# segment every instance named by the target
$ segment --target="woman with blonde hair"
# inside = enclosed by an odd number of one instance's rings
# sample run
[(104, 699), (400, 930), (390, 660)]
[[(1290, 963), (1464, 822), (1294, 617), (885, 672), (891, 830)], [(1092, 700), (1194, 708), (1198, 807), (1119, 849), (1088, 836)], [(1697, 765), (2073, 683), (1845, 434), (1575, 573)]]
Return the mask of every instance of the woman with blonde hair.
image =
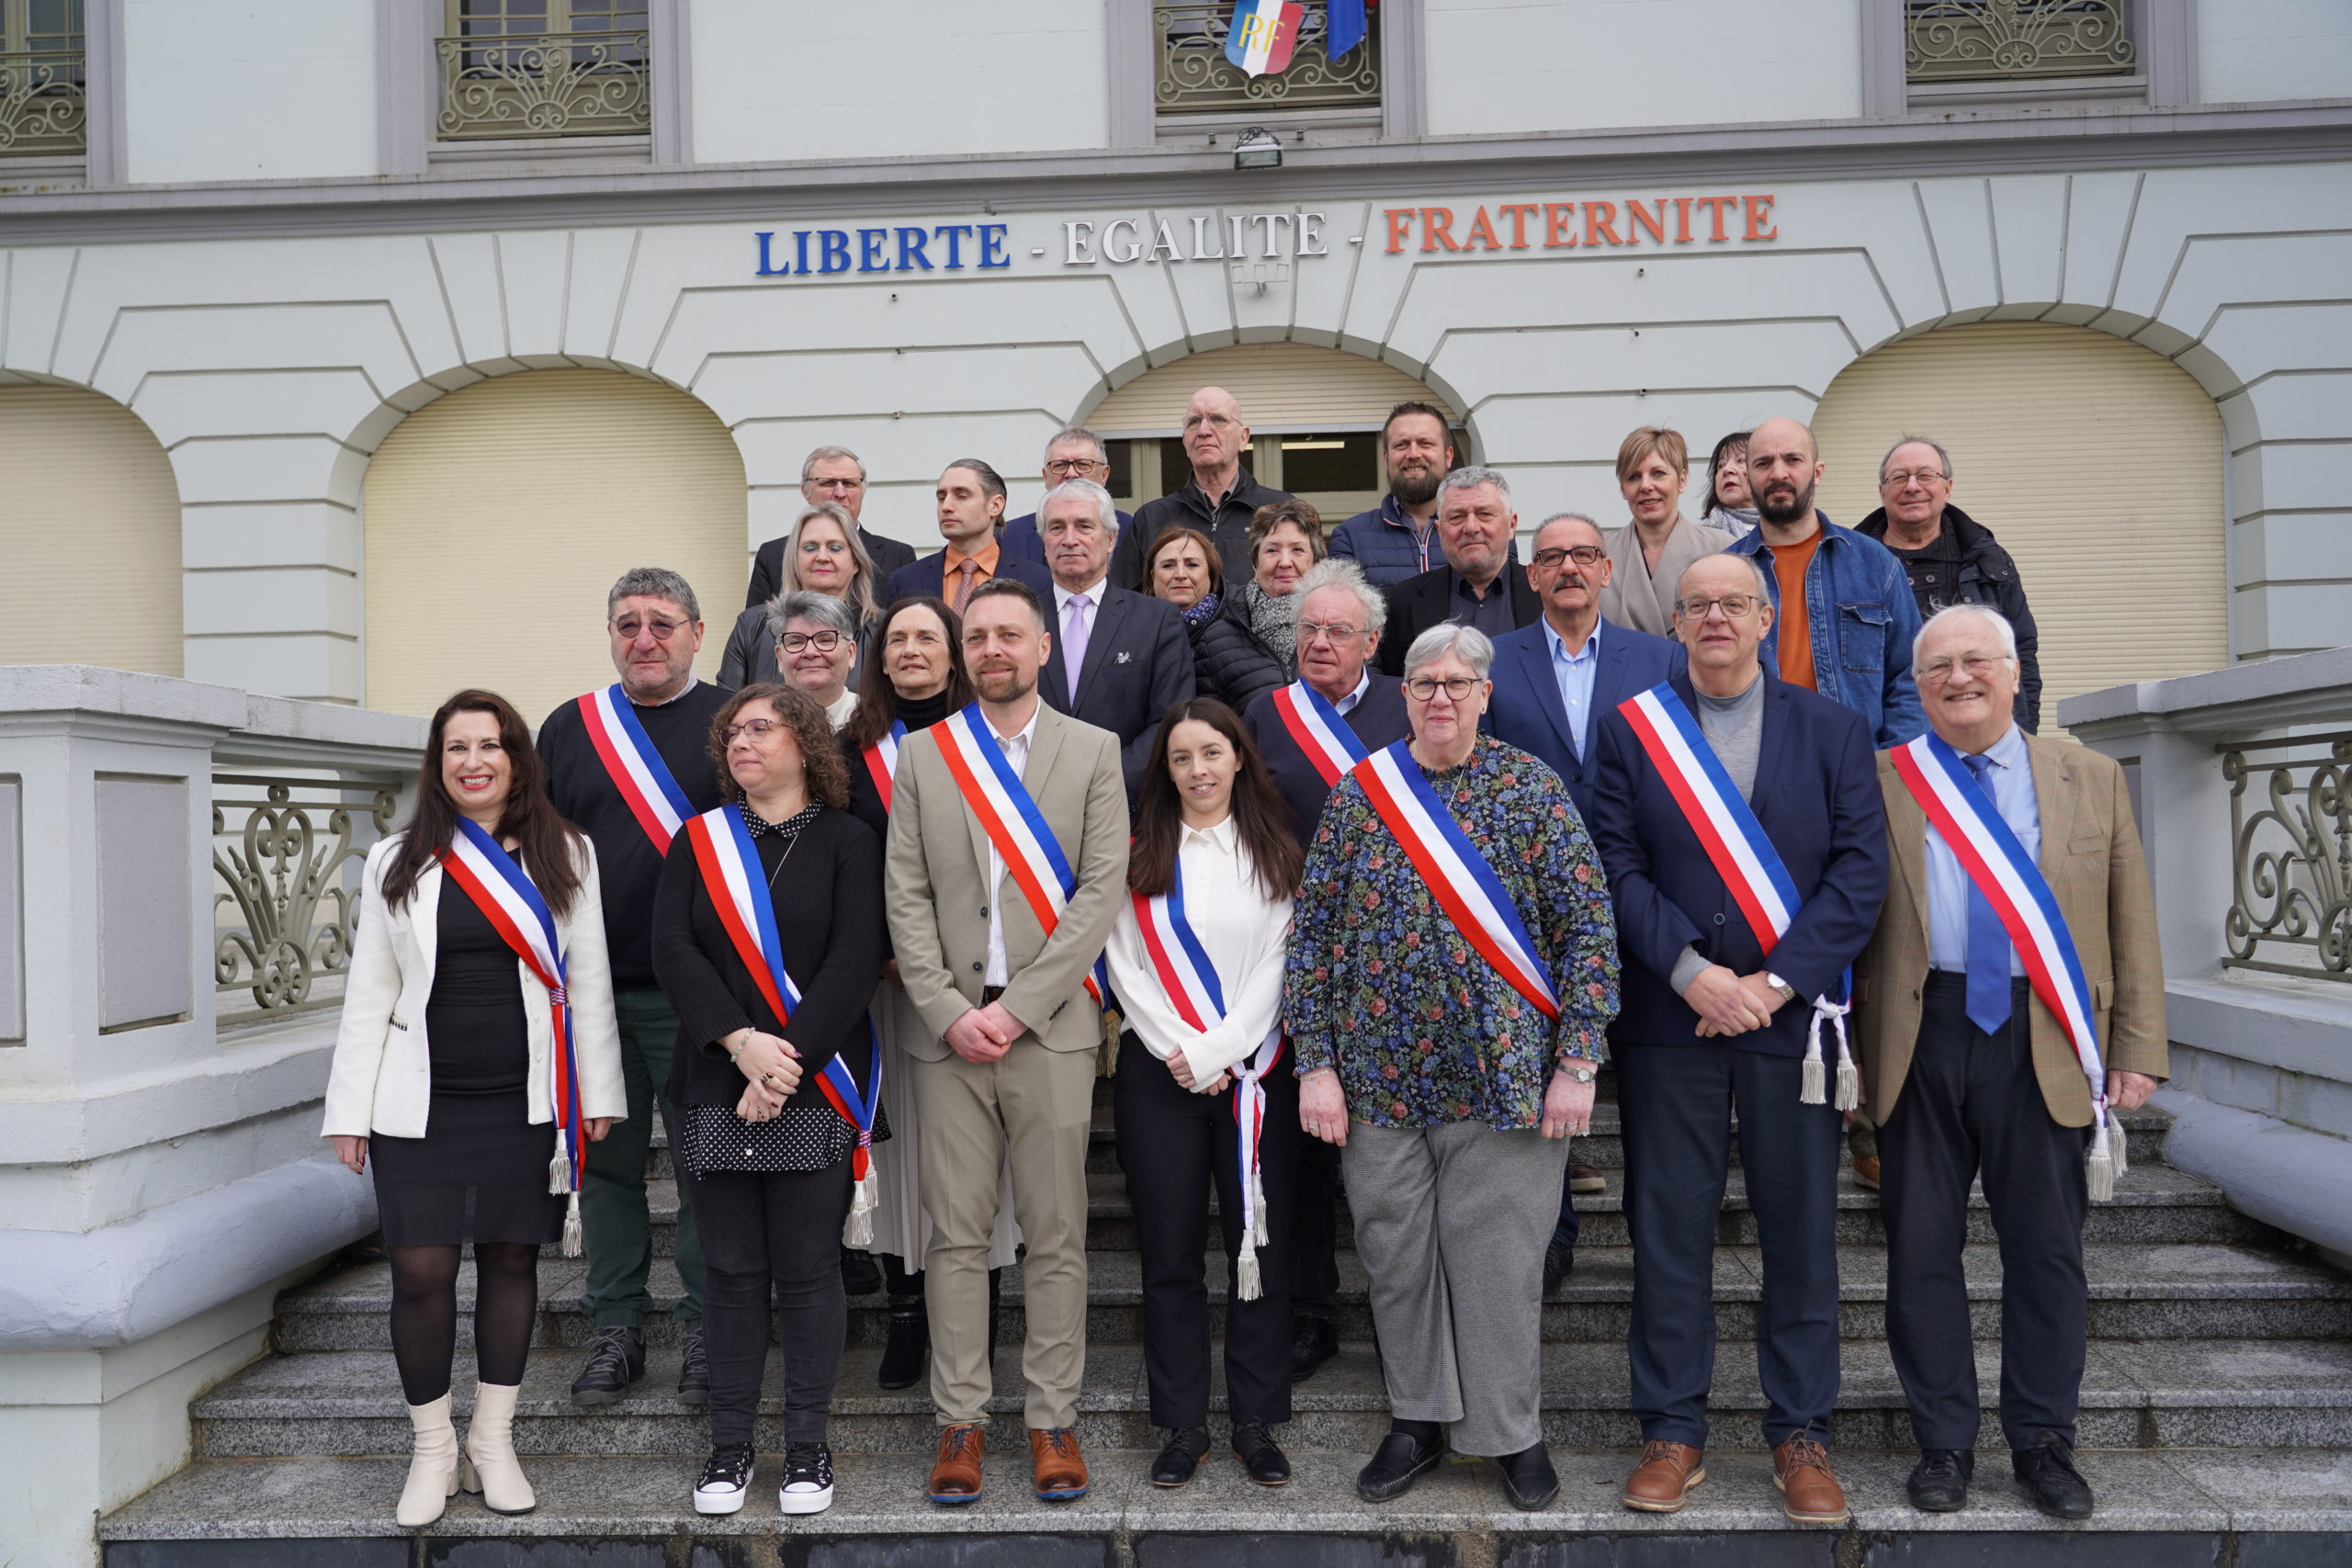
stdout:
[(1690, 475), (1687, 445), (1680, 433), (1661, 427), (1641, 427), (1627, 434), (1617, 455), (1615, 473), (1633, 520), (1623, 527), (1603, 533), (1603, 547), (1613, 567), (1611, 579), (1601, 591), (1600, 614), (1611, 622), (1657, 636), (1672, 636), (1673, 598), (1681, 572), (1694, 560), (1729, 547), (1735, 536), (1724, 529), (1691, 522), (1680, 512), (1680, 500)]
[[(740, 686), (754, 682), (789, 680), (768, 623), (790, 595), (798, 592), (819, 593), (841, 601), (856, 630), (861, 654), (881, 610), (888, 591), (877, 580), (877, 569), (861, 540), (858, 525), (841, 503), (828, 501), (803, 507), (784, 542), (780, 587), (775, 594), (742, 612), (729, 637), (718, 679), (722, 686)], [(861, 671), (853, 667), (848, 689), (856, 690)]]

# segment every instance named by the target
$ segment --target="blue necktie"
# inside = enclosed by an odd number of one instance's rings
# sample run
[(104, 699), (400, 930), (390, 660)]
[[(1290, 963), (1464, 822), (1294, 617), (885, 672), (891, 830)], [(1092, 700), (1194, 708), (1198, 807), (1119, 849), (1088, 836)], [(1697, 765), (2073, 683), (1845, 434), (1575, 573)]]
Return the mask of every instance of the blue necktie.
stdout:
[[(1967, 1017), (1987, 1034), (1997, 1035), (2011, 1016), (2011, 943), (2004, 925), (1972, 877), (1968, 886), (1968, 917), (1965, 958)], [(1987, 776), (1991, 759), (1982, 755), (1963, 755), (1973, 783), (1997, 815)]]

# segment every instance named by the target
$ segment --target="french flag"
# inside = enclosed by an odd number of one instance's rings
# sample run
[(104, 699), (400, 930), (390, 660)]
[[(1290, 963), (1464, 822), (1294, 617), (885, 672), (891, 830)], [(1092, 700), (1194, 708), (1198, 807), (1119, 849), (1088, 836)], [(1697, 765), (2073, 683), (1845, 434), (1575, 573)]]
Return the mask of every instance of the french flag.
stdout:
[(1228, 28), (1227, 58), (1248, 75), (1278, 74), (1288, 68), (1304, 17), (1304, 6), (1295, 0), (1238, 0)]

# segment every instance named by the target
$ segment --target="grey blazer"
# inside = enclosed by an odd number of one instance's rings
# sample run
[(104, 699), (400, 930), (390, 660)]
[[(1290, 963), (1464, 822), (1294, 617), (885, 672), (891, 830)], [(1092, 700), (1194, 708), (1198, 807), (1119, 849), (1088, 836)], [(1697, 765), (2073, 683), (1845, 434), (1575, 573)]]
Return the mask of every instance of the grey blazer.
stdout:
[(1604, 549), (1612, 565), (1612, 578), (1600, 595), (1600, 613), (1605, 619), (1651, 635), (1671, 637), (1674, 592), (1681, 572), (1695, 560), (1730, 547), (1734, 537), (1726, 531), (1680, 518), (1665, 544), (1655, 578), (1647, 568), (1635, 524), (1603, 533)]

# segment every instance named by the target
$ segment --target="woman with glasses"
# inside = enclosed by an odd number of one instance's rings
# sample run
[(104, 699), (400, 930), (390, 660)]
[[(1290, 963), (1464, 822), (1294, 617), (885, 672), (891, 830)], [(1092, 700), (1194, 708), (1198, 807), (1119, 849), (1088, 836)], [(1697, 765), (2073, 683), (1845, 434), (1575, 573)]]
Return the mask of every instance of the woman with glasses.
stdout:
[(782, 682), (808, 694), (819, 704), (836, 733), (848, 723), (859, 701), (852, 683), (859, 656), (859, 639), (850, 608), (843, 601), (816, 592), (802, 591), (786, 592), (772, 602), (766, 612), (766, 625)]
[[(723, 655), (718, 682), (736, 687), (751, 682), (790, 681), (767, 625), (786, 597), (797, 592), (818, 593), (842, 603), (854, 636), (862, 640), (876, 620), (883, 593), (876, 567), (846, 507), (829, 500), (804, 508), (784, 542), (781, 587), (777, 593), (740, 615)], [(857, 685), (856, 666), (852, 664), (848, 684), (853, 691)]]
[(1258, 696), (1289, 682), (1297, 673), (1296, 626), (1299, 581), (1325, 553), (1319, 513), (1306, 502), (1287, 498), (1260, 508), (1251, 520), (1247, 541), (1254, 575), (1238, 592), (1227, 596), (1219, 613), (1203, 625), (1194, 644), (1197, 682), (1203, 694), (1216, 696), (1238, 713)]
[(1602, 592), (1600, 610), (1606, 620), (1656, 636), (1673, 635), (1673, 596), (1682, 570), (1692, 561), (1730, 547), (1734, 536), (1721, 528), (1692, 523), (1679, 509), (1689, 477), (1688, 447), (1679, 433), (1658, 427), (1641, 427), (1627, 435), (1617, 456), (1615, 471), (1633, 521), (1603, 536), (1613, 575)]
[(1588, 1130), (1604, 1029), (1618, 1009), (1612, 912), (1599, 863), (1565, 786), (1549, 767), (1477, 730), (1491, 693), (1492, 643), (1475, 628), (1447, 624), (1423, 632), (1406, 653), (1403, 682), (1411, 737), (1368, 757), (1334, 787), (1308, 852), (1287, 963), (1285, 1016), (1295, 1057), (1304, 1132), (1340, 1147), (1393, 1416), (1391, 1429), (1357, 1481), (1366, 1501), (1399, 1497), (1447, 1451), (1496, 1458), (1511, 1504), (1540, 1509), (1558, 1493), (1540, 1427), (1542, 1271), (1559, 1207), (1569, 1136)]

